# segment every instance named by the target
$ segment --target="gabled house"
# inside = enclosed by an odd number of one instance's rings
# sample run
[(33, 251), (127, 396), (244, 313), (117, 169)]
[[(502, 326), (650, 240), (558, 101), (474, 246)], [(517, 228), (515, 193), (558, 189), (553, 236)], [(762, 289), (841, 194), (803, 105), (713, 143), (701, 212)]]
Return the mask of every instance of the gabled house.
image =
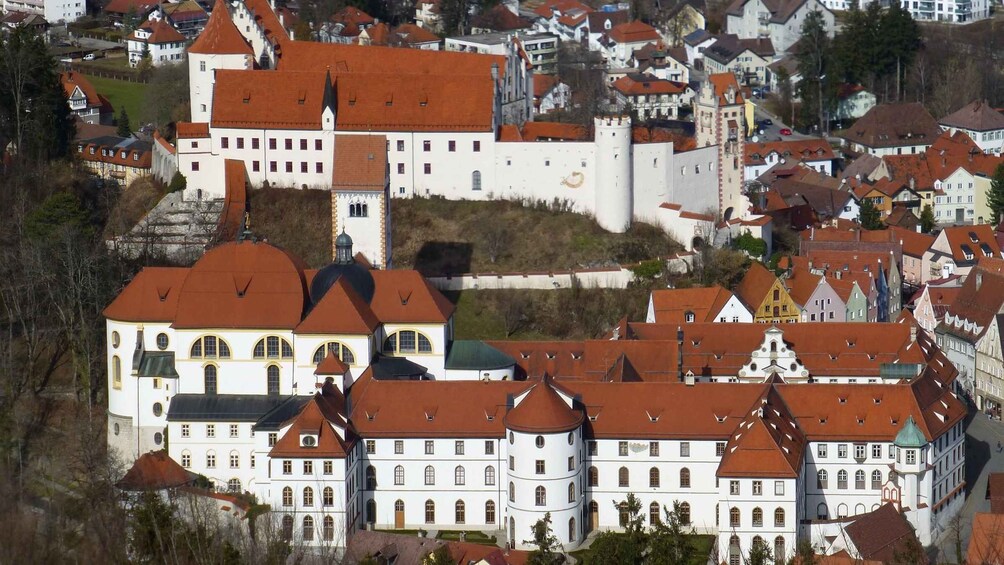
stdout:
[(833, 162), (836, 157), (829, 143), (821, 139), (812, 138), (803, 140), (786, 140), (771, 142), (749, 142), (745, 143), (744, 162), (744, 177), (748, 179), (757, 179), (769, 169), (785, 160), (789, 166), (795, 163), (802, 163), (828, 176), (833, 174)]
[(736, 295), (719, 285), (709, 287), (700, 287), (681, 289), (654, 290), (650, 295), (646, 323), (679, 324), (707, 322), (730, 323), (753, 323), (753, 315)]
[(944, 278), (954, 274), (966, 277), (979, 261), (989, 258), (998, 260), (1003, 256), (992, 227), (985, 224), (970, 226), (954, 226), (946, 227), (938, 234), (925, 255), (924, 261), (929, 267), (929, 278)]
[(1004, 344), (1004, 313), (999, 313), (992, 317), (985, 333), (975, 344), (975, 387), (978, 399), (982, 398), (981, 409), (1000, 421), (1004, 406)]
[(671, 45), (682, 45), (685, 37), (697, 30), (702, 30), (706, 28), (706, 5), (704, 0), (685, 0), (677, 3), (665, 16), (658, 19), (662, 22), (660, 31)]
[(859, 202), (867, 200), (880, 212), (882, 218), (887, 217), (892, 211), (894, 205), (898, 203), (919, 208), (922, 197), (905, 182), (885, 178), (881, 178), (873, 182), (848, 183), (853, 189), (855, 195)]
[(402, 24), (393, 28), (384, 23), (380, 22), (361, 31), (358, 38), (358, 44), (363, 45), (384, 46), (436, 51), (440, 50), (441, 39), (427, 28), (414, 24)]
[(1004, 113), (994, 108), (986, 100), (977, 100), (972, 102), (955, 112), (939, 120), (940, 125), (951, 134), (961, 131), (970, 137), (985, 152), (1000, 155), (1004, 149)]
[(825, 28), (828, 35), (832, 36), (835, 30), (835, 15), (818, 0), (735, 0), (726, 10), (726, 27), (728, 33), (737, 35), (741, 38), (750, 39), (761, 37), (769, 37), (778, 52), (786, 52), (800, 37), (802, 23), (810, 12), (816, 11), (822, 14)]
[(571, 99), (571, 90), (569, 86), (561, 81), (557, 76), (542, 74), (533, 74), (534, 98), (534, 114), (546, 114), (553, 111), (566, 109)]
[(685, 83), (663, 80), (649, 74), (631, 73), (614, 81), (610, 88), (614, 95), (616, 105), (621, 111), (629, 107), (636, 112), (640, 120), (655, 119), (676, 119), (679, 115), (680, 106), (689, 105), (693, 97), (693, 90)]
[(907, 229), (891, 226), (886, 231), (890, 233), (892, 237), (899, 241), (902, 251), (901, 268), (904, 282), (915, 286), (926, 283), (931, 279), (929, 266), (924, 263), (927, 252), (935, 240), (934, 236)]
[(735, 35), (727, 34), (719, 36), (718, 40), (704, 50), (704, 65), (706, 72), (713, 73), (731, 72), (735, 74), (741, 85), (746, 86), (759, 86), (769, 85), (771, 81), (771, 73), (768, 67), (775, 59), (775, 50), (769, 38), (758, 38), (740, 39)]
[(577, 42), (588, 36), (589, 30), (587, 19), (588, 14), (594, 12), (593, 8), (576, 0), (547, 0), (532, 11), (536, 15), (535, 26), (539, 31), (557, 34), (564, 40)]
[(601, 47), (601, 52), (607, 60), (608, 66), (616, 68), (629, 66), (635, 51), (642, 48), (649, 43), (663, 40), (657, 30), (653, 27), (639, 20), (635, 20), (630, 22), (616, 25), (598, 40)]
[(845, 144), (851, 151), (859, 153), (871, 153), (878, 156), (910, 154), (922, 152), (932, 145), (941, 133), (941, 128), (933, 117), (920, 102), (911, 103), (881, 104), (873, 107), (859, 119), (844, 130), (836, 132), (836, 136), (842, 138)]
[(123, 186), (127, 186), (136, 179), (150, 174), (152, 159), (152, 143), (131, 137), (104, 136), (97, 138), (77, 141), (77, 150), (76, 155), (85, 171), (104, 180), (117, 182)]
[(801, 308), (801, 322), (846, 322), (846, 305), (838, 293), (829, 282), (825, 274), (816, 274), (811, 272), (806, 268), (792, 270), (784, 279), (784, 284), (788, 288), (790, 296)]
[(698, 29), (685, 36), (683, 40), (684, 46), (686, 50), (688, 60), (687, 64), (695, 68), (702, 68), (704, 53), (707, 47), (714, 43), (717, 39), (716, 36), (704, 29)]
[(754, 261), (736, 288), (735, 293), (753, 314), (753, 322), (758, 323), (791, 323), (800, 321), (800, 309), (780, 280), (780, 279), (758, 262)]
[(813, 249), (802, 253), (809, 262), (809, 271), (820, 274), (829, 274), (831, 279), (850, 278), (858, 282), (858, 286), (869, 296), (869, 321), (885, 322), (896, 320), (902, 308), (901, 286), (902, 282), (894, 252), (870, 252)]
[(339, 43), (348, 44), (356, 42), (361, 32), (375, 24), (375, 19), (367, 13), (354, 6), (346, 6), (331, 16), (330, 21), (322, 24), (317, 32), (318, 41), (326, 43)]
[(834, 120), (846, 122), (858, 119), (865, 115), (870, 109), (876, 105), (876, 95), (866, 90), (862, 85), (846, 84), (839, 85), (837, 92), (837, 108)]
[(164, 19), (188, 40), (194, 40), (204, 29), (208, 23), (209, 15), (205, 9), (195, 0), (185, 0), (175, 3), (163, 3), (151, 13), (151, 18)]
[(687, 83), (690, 75), (687, 60), (686, 50), (682, 47), (668, 48), (663, 42), (652, 42), (635, 51), (633, 57), (633, 65), (641, 72), (651, 74), (661, 79)]
[(526, 31), (533, 27), (532, 21), (516, 13), (502, 2), (493, 7), (480, 13), (472, 18), (470, 23), (472, 34), (503, 32)]
[(111, 122), (113, 117), (113, 110), (110, 103), (100, 95), (85, 76), (73, 71), (68, 71), (60, 74), (60, 78), (71, 112), (86, 123), (91, 124), (107, 124)]
[(129, 63), (132, 68), (137, 67), (144, 57), (149, 56), (151, 64), (155, 67), (170, 64), (182, 63), (185, 58), (186, 37), (164, 19), (151, 19), (146, 21), (131, 33), (126, 39)]
[(961, 289), (962, 277), (955, 274), (945, 279), (938, 279), (929, 281), (920, 288), (909, 301), (915, 319), (920, 327), (933, 339), (935, 335), (935, 329), (942, 320), (948, 309), (957, 297)]
[(604, 10), (589, 12), (586, 17), (586, 26), (584, 33), (588, 40), (588, 47), (590, 51), (601, 51), (603, 48), (599, 41), (617, 25), (625, 24), (631, 21), (630, 10), (617, 10)]
[(157, 0), (112, 0), (104, 6), (103, 10), (105, 14), (112, 23), (117, 26), (122, 26), (124, 21), (129, 18), (136, 18), (137, 23), (145, 20), (150, 13), (161, 3)]

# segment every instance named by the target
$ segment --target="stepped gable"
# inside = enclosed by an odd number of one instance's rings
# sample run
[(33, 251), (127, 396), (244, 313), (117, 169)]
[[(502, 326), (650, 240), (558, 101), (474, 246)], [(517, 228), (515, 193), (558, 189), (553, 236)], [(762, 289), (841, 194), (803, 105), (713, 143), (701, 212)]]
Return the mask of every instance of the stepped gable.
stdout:
[(304, 275), (304, 265), (300, 259), (279, 248), (263, 242), (245, 240), (223, 244), (208, 251), (191, 269), (180, 291), (173, 327), (180, 329), (197, 328), (263, 328), (292, 329), (299, 325), (307, 303)]
[(322, 113), (329, 83), (325, 72), (288, 72), (272, 70), (220, 70), (215, 71), (215, 85), (213, 91), (212, 127), (257, 128), (309, 130), (320, 130), (322, 126)]
[(124, 477), (115, 484), (117, 488), (128, 491), (158, 490), (181, 487), (193, 483), (197, 475), (186, 470), (169, 457), (166, 450), (144, 453), (135, 461)]
[(430, 323), (437, 324), (447, 322), (456, 308), (441, 292), (436, 289), (417, 271), (407, 270), (379, 270), (371, 272), (376, 286), (374, 295), (370, 305), (373, 312), (382, 323)]
[(800, 474), (803, 454), (807, 441), (774, 386), (774, 381), (780, 379), (772, 379), (764, 388), (760, 397), (753, 405), (747, 416), (740, 422), (727, 443), (725, 453), (716, 472), (718, 477), (774, 477), (797, 478)]
[(144, 267), (126, 286), (102, 312), (102, 316), (114, 320), (132, 322), (170, 322), (174, 320), (181, 290), (190, 268), (163, 267)]
[(193, 44), (188, 49), (188, 53), (207, 54), (237, 54), (254, 56), (253, 50), (241, 34), (232, 20), (224, 0), (217, 0), (205, 28), (199, 35)]
[(570, 406), (556, 389), (551, 378), (545, 375), (544, 379), (536, 383), (517, 405), (505, 414), (505, 425), (507, 429), (528, 433), (557, 433), (570, 431), (580, 426), (584, 417), (581, 409)]
[(352, 287), (345, 277), (339, 277), (312, 308), (305, 318), (294, 330), (296, 334), (333, 334), (372, 335), (381, 322), (366, 302)]

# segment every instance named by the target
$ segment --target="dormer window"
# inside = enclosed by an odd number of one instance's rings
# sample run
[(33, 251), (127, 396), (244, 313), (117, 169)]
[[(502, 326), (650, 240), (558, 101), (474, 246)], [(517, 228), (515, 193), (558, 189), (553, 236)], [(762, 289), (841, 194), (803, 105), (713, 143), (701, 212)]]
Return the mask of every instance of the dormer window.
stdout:
[(316, 447), (318, 442), (318, 438), (316, 434), (301, 434), (300, 439), (300, 443), (301, 447), (308, 448), (312, 448)]
[(685, 314), (685, 322), (689, 323), (693, 323), (695, 320), (695, 314), (691, 311), (687, 311)]

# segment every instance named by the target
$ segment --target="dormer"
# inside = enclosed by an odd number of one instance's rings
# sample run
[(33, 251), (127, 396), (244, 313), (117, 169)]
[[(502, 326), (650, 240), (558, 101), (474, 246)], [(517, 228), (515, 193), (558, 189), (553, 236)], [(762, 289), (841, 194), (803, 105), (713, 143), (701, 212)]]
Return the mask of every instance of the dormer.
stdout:
[(305, 432), (300, 432), (299, 445), (304, 448), (313, 448), (317, 447), (318, 443), (318, 432), (309, 431)]

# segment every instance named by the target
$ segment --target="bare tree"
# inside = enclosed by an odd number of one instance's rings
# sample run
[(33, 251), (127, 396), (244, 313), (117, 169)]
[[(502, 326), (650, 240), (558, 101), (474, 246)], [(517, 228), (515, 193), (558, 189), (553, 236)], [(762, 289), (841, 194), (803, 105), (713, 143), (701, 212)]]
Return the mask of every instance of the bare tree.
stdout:
[(493, 264), (506, 253), (507, 253), (511, 239), (510, 233), (507, 227), (503, 224), (493, 222), (485, 226), (482, 236), (482, 240), (486, 254), (488, 255), (489, 261)]

